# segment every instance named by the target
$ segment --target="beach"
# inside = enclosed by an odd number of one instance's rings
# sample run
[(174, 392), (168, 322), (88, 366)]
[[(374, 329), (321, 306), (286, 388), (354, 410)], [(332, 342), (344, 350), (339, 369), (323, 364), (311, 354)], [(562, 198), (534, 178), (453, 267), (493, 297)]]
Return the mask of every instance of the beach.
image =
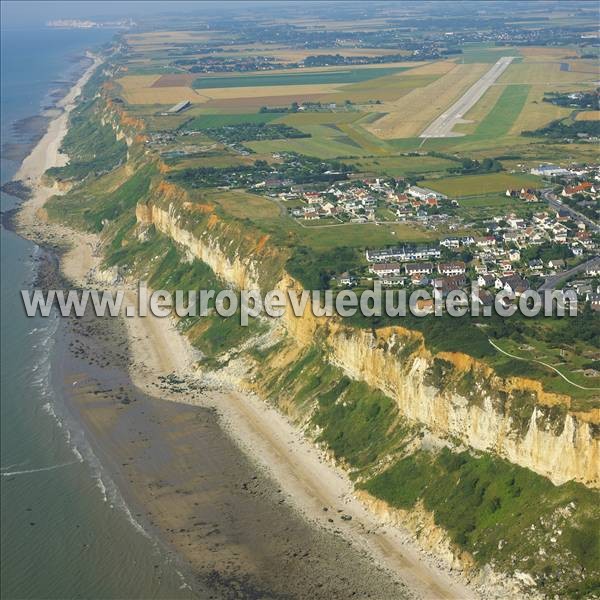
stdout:
[[(90, 317), (72, 323), (63, 343), (62, 359), (67, 368), (63, 391), (68, 406), (83, 426), (97, 455), (107, 468), (142, 527), (159, 536), (168, 550), (186, 565), (192, 591), (209, 589), (217, 597), (239, 597), (388, 598), (473, 598), (478, 596), (438, 559), (421, 551), (407, 531), (383, 523), (360, 503), (347, 476), (328, 461), (286, 418), (259, 398), (213, 381), (196, 370), (197, 354), (169, 319), (152, 316), (102, 319)], [(68, 117), (84, 84), (102, 61), (94, 55), (92, 64), (59, 104), (62, 113), (50, 122), (48, 130), (15, 175), (33, 190), (16, 219), (19, 232), (33, 240), (61, 249), (60, 268), (63, 276), (77, 286), (107, 287), (96, 275), (100, 268), (102, 239), (47, 221), (43, 205), (53, 195), (65, 191), (45, 183), (42, 176), (49, 167), (62, 165), (68, 159), (58, 151), (68, 127)], [(132, 285), (126, 290), (127, 303), (134, 303), (136, 292)]]

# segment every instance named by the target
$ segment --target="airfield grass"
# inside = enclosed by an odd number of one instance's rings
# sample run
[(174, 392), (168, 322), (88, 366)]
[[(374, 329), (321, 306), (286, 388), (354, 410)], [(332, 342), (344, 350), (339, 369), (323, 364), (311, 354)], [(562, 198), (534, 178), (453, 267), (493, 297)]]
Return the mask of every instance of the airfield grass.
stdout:
[(515, 121), (519, 116), (526, 102), (529, 91), (529, 85), (515, 85), (511, 86), (506, 86), (496, 103), (487, 115), (476, 128), (474, 136), (480, 138), (497, 139), (507, 134)]
[(407, 176), (412, 174), (417, 175), (421, 175), (431, 173), (444, 173), (449, 167), (457, 165), (454, 161), (446, 159), (428, 156), (385, 156), (374, 158), (356, 159), (349, 162), (362, 172), (393, 177)]
[(237, 87), (283, 86), (294, 85), (333, 84), (343, 84), (360, 82), (404, 71), (410, 67), (375, 67), (359, 69), (354, 68), (331, 71), (322, 71), (290, 73), (240, 75), (211, 77), (202, 77), (195, 80), (192, 85), (195, 89), (201, 89)]
[(494, 63), (502, 57), (507, 56), (520, 56), (520, 50), (514, 47), (499, 47), (483, 43), (465, 43), (462, 54), (457, 58), (457, 62), (468, 64), (473, 63)]
[(423, 180), (420, 184), (452, 197), (469, 196), (479, 194), (488, 194), (496, 192), (504, 192), (507, 188), (516, 189), (520, 189), (521, 187), (532, 188), (541, 187), (542, 183), (540, 178), (532, 175), (524, 174), (495, 173), (491, 174), (477, 175), (454, 176), (437, 179)]
[(348, 137), (332, 129), (330, 135), (326, 135), (316, 126), (301, 128), (315, 135), (310, 138), (269, 140), (249, 142), (245, 144), (257, 153), (262, 154), (285, 152), (293, 152), (325, 159), (350, 156), (363, 156), (370, 153), (363, 149)]

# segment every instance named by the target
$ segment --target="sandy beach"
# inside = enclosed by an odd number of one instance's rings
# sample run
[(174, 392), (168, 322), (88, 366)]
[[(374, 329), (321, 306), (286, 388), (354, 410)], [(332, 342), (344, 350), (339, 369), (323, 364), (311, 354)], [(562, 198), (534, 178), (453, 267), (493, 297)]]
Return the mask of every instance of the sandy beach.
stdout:
[[(394, 577), (421, 598), (474, 598), (478, 595), (434, 557), (421, 551), (408, 532), (382, 523), (355, 498), (351, 481), (324, 458), (282, 415), (258, 398), (232, 389), (216, 388), (195, 371), (196, 354), (169, 319), (150, 317), (125, 317), (127, 339), (112, 342), (128, 349), (115, 354), (118, 366), (107, 360), (104, 368), (128, 367), (132, 386), (128, 397), (139, 395), (138, 402), (124, 403), (113, 395), (98, 396), (98, 382), (106, 383), (105, 375), (92, 376), (79, 365), (80, 373), (68, 384), (77, 388), (73, 403), (104, 459), (111, 464), (131, 501), (148, 510), (148, 520), (192, 566), (224, 564), (228, 575), (241, 571), (250, 578), (241, 585), (239, 598), (261, 592), (244, 595), (245, 586), (253, 587), (252, 577), (267, 573), (261, 583), (283, 596), (276, 576), (283, 569), (296, 591), (311, 570), (316, 574), (311, 597), (343, 597), (351, 589), (360, 597), (385, 598), (407, 596), (402, 585), (394, 588)], [(44, 171), (67, 160), (58, 150), (68, 128), (68, 117), (82, 88), (102, 59), (94, 57), (94, 61), (59, 105), (63, 112), (51, 122), (47, 132), (24, 162), (16, 177), (32, 187), (32, 198), (24, 203), (17, 220), (18, 231), (35, 240), (66, 248), (61, 258), (62, 273), (76, 285), (86, 285), (99, 263), (100, 238), (45, 221), (44, 205), (48, 198), (62, 190), (44, 185), (42, 178)], [(230, 525), (223, 519), (215, 543), (207, 552), (206, 540), (189, 526), (204, 520), (203, 530), (211, 520), (198, 518), (198, 506), (208, 503), (230, 505)], [(262, 531), (284, 537), (275, 544), (256, 544), (255, 556), (249, 551), (260, 527), (249, 536), (238, 521), (233, 506), (247, 506), (241, 514), (273, 523)], [(197, 452), (222, 458), (213, 462), (206, 480), (193, 469)], [(337, 563), (348, 579), (333, 588), (325, 575)], [(247, 485), (240, 490), (228, 482), (218, 489), (217, 476), (226, 472)], [(221, 428), (228, 433), (212, 447), (202, 431)], [(284, 505), (291, 530), (285, 533), (285, 518), (269, 509), (262, 512), (261, 503), (266, 507)], [(253, 485), (253, 469), (261, 473), (256, 495), (250, 500), (246, 491)], [(303, 568), (298, 568), (300, 548), (315, 547)], [(298, 513), (312, 527), (304, 530), (293, 517)], [(241, 459), (228, 444), (232, 439), (247, 458)], [(135, 301), (135, 290), (131, 288), (125, 293), (129, 304)], [(238, 542), (234, 555), (223, 547)], [(271, 562), (283, 552), (287, 562)], [(164, 488), (156, 488), (156, 481), (163, 481)], [(295, 535), (302, 543), (290, 543)], [(182, 384), (172, 386), (173, 377)], [(95, 351), (88, 347), (85, 356)]]

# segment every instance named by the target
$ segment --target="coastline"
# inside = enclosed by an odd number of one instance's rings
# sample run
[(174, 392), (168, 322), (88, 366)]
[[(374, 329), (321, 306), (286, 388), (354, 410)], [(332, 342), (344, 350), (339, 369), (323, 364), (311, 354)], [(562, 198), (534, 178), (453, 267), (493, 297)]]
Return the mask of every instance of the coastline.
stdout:
[[(349, 479), (325, 460), (315, 448), (279, 413), (257, 397), (231, 389), (219, 389), (198, 378), (194, 367), (195, 355), (187, 340), (176, 331), (171, 321), (154, 317), (125, 318), (128, 343), (131, 353), (130, 377), (136, 388), (154, 399), (218, 411), (220, 424), (258, 467), (282, 487), (287, 502), (318, 527), (350, 541), (364, 555), (368, 555), (389, 572), (396, 574), (418, 595), (428, 598), (471, 598), (477, 595), (457, 578), (451, 576), (436, 558), (425, 554), (413, 541), (409, 533), (394, 526), (382, 524), (356, 497)], [(64, 276), (77, 285), (89, 284), (90, 277), (99, 267), (99, 236), (78, 232), (61, 225), (47, 223), (43, 205), (52, 195), (63, 192), (56, 185), (48, 186), (43, 182), (43, 174), (50, 167), (63, 165), (67, 158), (58, 151), (68, 128), (68, 117), (83, 87), (102, 60), (97, 56), (94, 61), (59, 104), (63, 112), (49, 123), (48, 130), (21, 166), (15, 177), (32, 188), (31, 198), (23, 203), (17, 218), (17, 228), (26, 237), (63, 248), (60, 267)], [(173, 523), (169, 505), (157, 503), (154, 509), (153, 520), (156, 528), (164, 530)], [(209, 388), (195, 394), (167, 388), (163, 382), (174, 375), (186, 383), (188, 388), (198, 383)], [(190, 558), (189, 539), (185, 536), (168, 541), (186, 557)], [(98, 427), (99, 436), (105, 430), (98, 422), (98, 415), (88, 410), (80, 414), (89, 427)], [(188, 495), (179, 495), (180, 510), (190, 510)], [(136, 495), (141, 503), (149, 500), (148, 494), (141, 491)], [(127, 301), (135, 301), (135, 290), (126, 290)], [(343, 520), (340, 515), (351, 516), (351, 520)], [(110, 406), (107, 411), (120, 409)]]

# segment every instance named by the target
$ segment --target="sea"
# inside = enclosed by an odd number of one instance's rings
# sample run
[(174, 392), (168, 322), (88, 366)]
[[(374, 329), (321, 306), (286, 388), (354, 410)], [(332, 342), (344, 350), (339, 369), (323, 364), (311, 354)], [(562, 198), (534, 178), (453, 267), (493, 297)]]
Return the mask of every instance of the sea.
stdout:
[[(87, 443), (83, 431), (67, 414), (59, 392), (61, 375), (54, 351), (62, 324), (58, 318), (28, 318), (23, 309), (19, 290), (32, 287), (43, 250), (3, 227), (0, 234), (1, 252), (1, 312), (0, 316), (1, 360), (0, 397), (1, 451), (0, 458), (1, 526), (0, 595), (3, 599), (20, 598), (190, 598), (191, 592), (177, 566), (133, 517)], [(83, 68), (81, 59), (86, 49), (93, 49), (110, 41), (116, 32), (108, 30), (71, 30), (40, 28), (1, 30), (1, 136), (4, 147), (21, 143), (32, 131), (14, 126), (40, 114), (54, 103), (67, 81), (72, 81)], [(11, 180), (20, 164), (14, 152), (3, 153), (1, 164), (1, 183)], [(20, 201), (2, 192), (1, 209), (6, 212)]]

